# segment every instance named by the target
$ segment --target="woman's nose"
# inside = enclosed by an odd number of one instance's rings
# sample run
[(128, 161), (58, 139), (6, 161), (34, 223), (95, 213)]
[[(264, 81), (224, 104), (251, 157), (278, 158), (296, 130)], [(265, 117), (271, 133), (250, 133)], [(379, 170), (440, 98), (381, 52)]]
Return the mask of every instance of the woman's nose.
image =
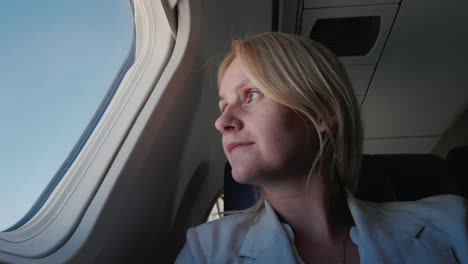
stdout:
[(235, 115), (231, 109), (225, 109), (217, 119), (215, 122), (215, 126), (218, 131), (223, 135), (229, 132), (232, 132), (241, 130), (243, 126), (242, 121)]

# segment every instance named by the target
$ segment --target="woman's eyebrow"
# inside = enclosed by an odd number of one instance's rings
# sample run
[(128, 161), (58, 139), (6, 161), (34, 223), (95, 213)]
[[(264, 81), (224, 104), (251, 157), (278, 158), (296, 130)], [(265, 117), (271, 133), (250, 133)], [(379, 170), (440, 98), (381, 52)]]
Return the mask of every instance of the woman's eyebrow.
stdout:
[[(251, 82), (250, 81), (249, 79), (244, 79), (236, 85), (234, 86), (233, 90), (238, 90), (243, 87), (247, 84)], [(222, 94), (220, 92), (219, 94), (219, 101), (224, 100), (224, 98)]]

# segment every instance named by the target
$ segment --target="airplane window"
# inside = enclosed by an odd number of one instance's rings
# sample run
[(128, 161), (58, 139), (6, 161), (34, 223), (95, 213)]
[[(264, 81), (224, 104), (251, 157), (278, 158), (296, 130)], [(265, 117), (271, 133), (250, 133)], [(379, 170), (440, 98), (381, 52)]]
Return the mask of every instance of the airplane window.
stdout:
[(0, 34), (2, 38), (0, 52), (0, 80), (1, 84), (0, 109), (1, 128), (0, 133), (0, 230), (13, 230), (22, 222), (26, 221), (38, 210), (59, 180), (63, 176), (99, 120), (110, 98), (118, 85), (119, 78), (131, 63), (133, 38), (133, 22), (132, 11), (128, 0), (70, 0), (64, 1), (54, 0), (32, 1), (4, 1), (0, 10)]
[(207, 223), (208, 222), (222, 218), (222, 214), (221, 214), (224, 210), (224, 195), (221, 195), (217, 200), (212, 209), (209, 215), (208, 219)]

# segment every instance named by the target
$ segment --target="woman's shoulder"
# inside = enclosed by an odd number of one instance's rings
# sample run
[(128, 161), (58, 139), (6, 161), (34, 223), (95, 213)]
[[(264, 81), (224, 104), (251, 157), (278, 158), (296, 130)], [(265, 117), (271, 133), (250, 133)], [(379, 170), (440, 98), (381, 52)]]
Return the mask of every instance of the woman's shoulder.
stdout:
[(402, 219), (406, 219), (437, 228), (450, 230), (452, 226), (454, 230), (459, 230), (468, 220), (468, 201), (462, 197), (454, 195), (437, 195), (415, 201), (395, 202), (391, 202), (371, 205), (384, 214), (391, 215)]
[(207, 259), (214, 260), (219, 259), (224, 261), (228, 258), (237, 259), (237, 252), (241, 247), (245, 237), (251, 224), (254, 220), (257, 214), (255, 213), (240, 213), (238, 214), (229, 215), (220, 219), (209, 222), (190, 228), (187, 232), (186, 244), (179, 254), (176, 263), (194, 263), (203, 262)]
[(384, 250), (389, 252), (393, 251), (402, 251), (399, 247), (408, 241), (413, 241), (407, 246), (411, 249), (405, 257), (417, 257), (418, 260), (428, 258), (427, 262), (422, 261), (421, 263), (446, 263), (446, 260), (436, 261), (439, 257), (447, 260), (456, 258), (462, 263), (468, 263), (468, 201), (461, 197), (453, 195), (438, 195), (415, 201), (405, 202), (393, 202), (377, 204), (365, 202), (363, 210), (369, 218), (365, 220), (368, 225), (367, 233), (380, 238), (380, 245), (385, 245)]
[(202, 248), (219, 248), (225, 246), (233, 247), (240, 246), (243, 241), (248, 230), (258, 213), (238, 213), (231, 215), (226, 215), (220, 219), (209, 222), (190, 228), (187, 232), (187, 240), (194, 239), (198, 240)]
[(213, 237), (213, 235), (218, 236), (230, 235), (234, 231), (241, 231), (248, 228), (255, 218), (256, 213), (238, 213), (234, 214), (226, 215), (219, 219), (213, 221), (207, 222), (189, 229), (193, 232), (195, 232), (202, 236), (206, 235), (207, 236)]
[(460, 210), (466, 210), (468, 205), (468, 201), (460, 196), (447, 194), (441, 195), (433, 196), (414, 201), (406, 201), (390, 202), (378, 204), (374, 204), (374, 206), (379, 207), (384, 210), (391, 212), (400, 213), (406, 215), (411, 215), (415, 217), (423, 217), (426, 215), (433, 215), (435, 209), (438, 213), (442, 212), (446, 213), (450, 215), (460, 213)]

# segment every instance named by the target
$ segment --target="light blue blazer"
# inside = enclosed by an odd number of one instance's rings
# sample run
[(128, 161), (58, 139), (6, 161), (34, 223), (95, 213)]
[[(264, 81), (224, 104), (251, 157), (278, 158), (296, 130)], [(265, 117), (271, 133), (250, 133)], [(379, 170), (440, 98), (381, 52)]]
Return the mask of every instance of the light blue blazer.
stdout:
[[(355, 225), (350, 231), (351, 240), (359, 247), (360, 262), (365, 264), (386, 263), (419, 263), (423, 264), (436, 263), (468, 263), (468, 202), (463, 198), (451, 195), (436, 196), (413, 202), (394, 202), (377, 204), (358, 200), (348, 193), (347, 200)], [(175, 263), (301, 263), (294, 245), (291, 229), (279, 222), (275, 212), (266, 201), (264, 209), (258, 213), (249, 213), (233, 215), (189, 229), (187, 233), (187, 240)]]

